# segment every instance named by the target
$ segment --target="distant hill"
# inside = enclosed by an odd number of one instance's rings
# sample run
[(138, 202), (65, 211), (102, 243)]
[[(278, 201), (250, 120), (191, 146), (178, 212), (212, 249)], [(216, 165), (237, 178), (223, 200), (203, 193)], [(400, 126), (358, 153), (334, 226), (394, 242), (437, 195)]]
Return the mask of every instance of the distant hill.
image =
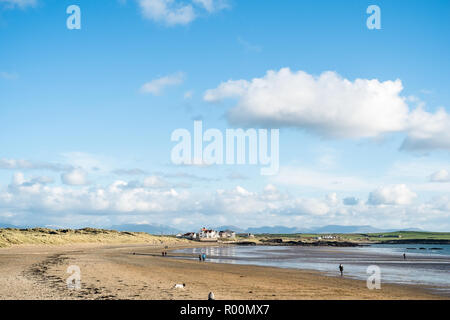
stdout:
[(407, 228), (405, 229), (398, 230), (396, 229), (392, 229), (391, 232), (398, 231), (404, 231), (419, 232), (426, 232), (426, 231), (420, 228)]
[(8, 228), (17, 229), (21, 229), (22, 227), (17, 226), (9, 224), (1, 223), (0, 224), (0, 228)]
[(243, 233), (248, 231), (245, 229), (230, 225), (224, 225), (226, 226), (221, 226), (213, 228), (215, 230), (220, 231), (231, 230), (236, 232), (237, 233)]
[(289, 234), (298, 233), (300, 232), (298, 228), (293, 228), (282, 226), (272, 226), (274, 227), (263, 226), (265, 227), (249, 228), (245, 231), (250, 233), (257, 234)]
[(233, 230), (239, 233), (246, 232), (256, 234), (284, 234), (307, 233), (319, 234), (330, 233), (340, 233), (344, 234), (349, 233), (377, 233), (399, 231), (424, 231), (418, 228), (394, 229), (383, 229), (375, 228), (368, 225), (354, 226), (327, 225), (327, 226), (311, 228), (301, 228), (281, 226), (268, 226), (256, 227), (244, 229), (231, 226), (224, 226), (219, 229), (221, 230), (228, 229)]
[(331, 225), (330, 225), (322, 227), (310, 229), (308, 232), (313, 233), (373, 233), (386, 232), (386, 230), (375, 228), (367, 225), (359, 226), (347, 226)]
[(159, 235), (174, 235), (183, 232), (178, 229), (174, 228), (165, 225), (143, 224), (124, 224), (122, 225), (115, 225), (110, 227), (110, 229), (118, 231), (141, 232), (145, 232), (150, 234)]

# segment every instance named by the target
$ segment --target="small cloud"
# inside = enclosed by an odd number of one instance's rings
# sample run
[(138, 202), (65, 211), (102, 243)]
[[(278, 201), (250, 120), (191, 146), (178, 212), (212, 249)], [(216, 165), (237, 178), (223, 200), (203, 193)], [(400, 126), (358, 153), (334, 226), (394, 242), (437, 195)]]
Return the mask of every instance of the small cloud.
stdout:
[(204, 8), (207, 12), (211, 13), (226, 9), (230, 7), (228, 1), (224, 0), (193, 0), (193, 3), (198, 5)]
[(30, 183), (33, 184), (40, 184), (44, 185), (46, 184), (50, 184), (54, 182), (54, 179), (50, 177), (46, 176), (38, 176), (40, 177), (35, 177), (30, 180)]
[(12, 185), (17, 186), (23, 185), (22, 184), (26, 181), (23, 173), (19, 172), (18, 172), (13, 175), (12, 183)]
[(143, 182), (143, 186), (149, 188), (164, 188), (169, 186), (169, 183), (166, 181), (157, 176), (150, 176), (146, 178), (145, 178)]
[(142, 15), (147, 19), (170, 26), (183, 25), (187, 25), (205, 13), (210, 14), (226, 9), (230, 7), (227, 0), (193, 0), (189, 1), (169, 0), (138, 0), (138, 4), (141, 10)]
[(368, 204), (375, 205), (406, 205), (410, 204), (417, 197), (417, 193), (412, 192), (406, 185), (402, 184), (400, 185), (396, 185), (378, 188), (369, 194)]
[(11, 185), (16, 187), (20, 186), (29, 187), (35, 185), (43, 185), (50, 184), (54, 182), (53, 178), (45, 176), (42, 176), (34, 177), (30, 179), (26, 179), (23, 173), (22, 172), (18, 172), (13, 175), (13, 177)]
[(84, 185), (88, 184), (87, 177), (87, 173), (83, 170), (79, 169), (75, 169), (71, 171), (66, 173), (61, 174), (61, 179), (64, 184), (73, 186), (77, 186)]
[(278, 189), (272, 184), (268, 184), (263, 188), (264, 192), (269, 193), (274, 193), (278, 192)]
[(337, 195), (335, 192), (326, 195), (326, 202), (331, 206), (336, 206), (339, 202)]
[(37, 0), (0, 0), (0, 4), (3, 4), (6, 8), (11, 9), (17, 8), (22, 9), (24, 9), (28, 7), (32, 7), (36, 6), (37, 2)]
[(155, 95), (159, 95), (163, 92), (166, 87), (179, 85), (179, 84), (183, 83), (185, 76), (184, 72), (179, 72), (174, 74), (155, 79), (151, 81), (144, 84), (141, 88), (141, 92), (144, 93), (149, 93)]
[(443, 169), (444, 170), (440, 170), (432, 174), (429, 179), (431, 183), (432, 182), (450, 182), (450, 174), (447, 170)]
[(2, 158), (4, 159), (0, 159), (0, 169), (15, 170), (19, 169), (20, 170), (39, 170), (62, 171), (67, 171), (73, 169), (72, 166), (57, 163), (43, 162), (36, 162), (27, 160), (19, 159), (6, 159)]
[(146, 18), (158, 22), (163, 23), (169, 26), (180, 25), (186, 25), (195, 20), (196, 14), (192, 5), (190, 4), (182, 4), (177, 1), (171, 0), (139, 0), (138, 3), (141, 9), (142, 15)]
[(82, 168), (88, 171), (97, 171), (95, 172), (104, 171), (111, 171), (114, 167), (114, 161), (110, 158), (103, 155), (92, 154), (84, 152), (74, 151), (76, 152), (66, 152), (61, 154), (72, 167), (73, 168)]

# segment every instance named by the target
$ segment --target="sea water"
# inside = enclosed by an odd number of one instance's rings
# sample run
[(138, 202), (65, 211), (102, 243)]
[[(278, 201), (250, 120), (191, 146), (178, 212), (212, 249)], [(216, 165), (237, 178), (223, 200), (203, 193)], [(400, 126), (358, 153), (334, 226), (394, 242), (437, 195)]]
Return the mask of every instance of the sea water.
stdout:
[[(368, 276), (367, 268), (372, 265), (378, 266), (381, 271), (381, 282), (390, 283), (420, 285), (437, 290), (442, 294), (450, 295), (450, 245), (400, 244), (391, 245), (385, 244), (374, 244), (369, 246), (341, 248), (329, 247), (277, 246), (225, 246), (181, 249), (174, 252), (192, 254), (192, 259), (198, 258), (198, 254), (205, 253), (209, 262), (240, 264), (289, 268), (307, 269), (319, 271), (331, 276), (340, 276), (338, 265), (343, 264), (345, 277), (366, 280)], [(407, 255), (405, 260), (403, 254)]]

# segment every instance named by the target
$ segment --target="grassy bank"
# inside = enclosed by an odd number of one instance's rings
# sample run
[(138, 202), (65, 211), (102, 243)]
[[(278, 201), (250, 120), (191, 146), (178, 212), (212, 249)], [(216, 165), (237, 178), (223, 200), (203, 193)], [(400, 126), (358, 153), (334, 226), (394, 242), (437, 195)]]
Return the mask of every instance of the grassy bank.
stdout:
[(284, 242), (289, 241), (293, 241), (314, 242), (319, 240), (342, 241), (369, 243), (400, 241), (410, 240), (411, 241), (415, 240), (419, 241), (430, 240), (437, 240), (450, 241), (450, 232), (427, 232), (405, 231), (397, 231), (399, 232), (377, 233), (373, 233), (343, 234), (339, 233), (327, 234), (261, 234), (255, 235), (253, 241), (258, 242), (273, 239), (282, 239)]
[(32, 229), (0, 229), (0, 247), (6, 247), (14, 245), (60, 245), (82, 243), (100, 243), (109, 244), (132, 243), (137, 243), (160, 244), (164, 243), (171, 244), (181, 244), (189, 241), (182, 239), (177, 239), (173, 237), (165, 236), (156, 236), (140, 232), (120, 232), (112, 230), (107, 230), (88, 228), (76, 230), (68, 229), (63, 229), (57, 230), (42, 228), (34, 228)]

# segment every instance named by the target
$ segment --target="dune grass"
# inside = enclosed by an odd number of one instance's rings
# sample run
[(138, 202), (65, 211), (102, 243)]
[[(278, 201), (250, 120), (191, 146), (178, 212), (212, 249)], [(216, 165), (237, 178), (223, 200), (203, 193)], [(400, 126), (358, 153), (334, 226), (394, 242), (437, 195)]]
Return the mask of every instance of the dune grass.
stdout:
[(34, 228), (32, 229), (0, 229), (0, 247), (7, 247), (17, 245), (61, 245), (81, 243), (115, 244), (126, 243), (168, 244), (181, 244), (189, 241), (168, 236), (156, 236), (141, 232), (120, 232), (112, 230), (108, 230), (89, 228), (73, 230), (71, 229), (61, 229), (57, 230), (42, 228)]

